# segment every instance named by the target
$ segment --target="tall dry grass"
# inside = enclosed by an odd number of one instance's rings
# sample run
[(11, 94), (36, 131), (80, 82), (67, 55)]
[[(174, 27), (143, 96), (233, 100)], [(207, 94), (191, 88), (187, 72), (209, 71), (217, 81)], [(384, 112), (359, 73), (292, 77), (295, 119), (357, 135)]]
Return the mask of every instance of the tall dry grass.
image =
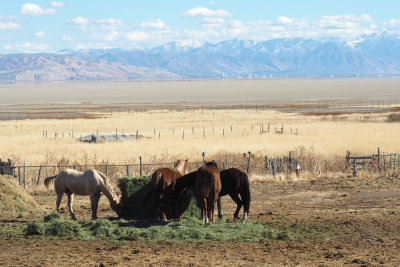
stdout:
[[(307, 160), (307, 155), (313, 155), (312, 158), (324, 158), (324, 165), (343, 159), (348, 149), (354, 154), (373, 154), (379, 146), (382, 152), (399, 152), (400, 142), (398, 135), (400, 131), (400, 123), (387, 123), (387, 114), (360, 114), (346, 115), (306, 116), (290, 113), (281, 113), (273, 111), (235, 110), (198, 110), (185, 112), (149, 111), (145, 113), (115, 114), (110, 118), (58, 120), (51, 119), (0, 121), (0, 157), (14, 159), (17, 164), (22, 164), (26, 160), (27, 165), (52, 164), (96, 164), (104, 162), (130, 164), (139, 162), (139, 156), (146, 162), (171, 162), (178, 158), (187, 158), (191, 161), (200, 161), (202, 151), (207, 152), (207, 159), (222, 159), (227, 155), (245, 161), (243, 154), (250, 150), (261, 165), (264, 156), (275, 157), (286, 155), (290, 151)], [(117, 128), (119, 134), (135, 134), (138, 129), (140, 134), (153, 138), (149, 139), (91, 144), (78, 142), (70, 137), (73, 131), (75, 138), (92, 133), (107, 134), (114, 134)], [(270, 132), (259, 134), (262, 123), (265, 131), (270, 123)], [(284, 134), (275, 134), (275, 127), (279, 130), (283, 124)], [(43, 138), (43, 131), (47, 131), (48, 138)], [(59, 133), (57, 139), (53, 138), (55, 131)], [(321, 171), (327, 166), (320, 166)], [(297, 129), (298, 135), (293, 134)]]

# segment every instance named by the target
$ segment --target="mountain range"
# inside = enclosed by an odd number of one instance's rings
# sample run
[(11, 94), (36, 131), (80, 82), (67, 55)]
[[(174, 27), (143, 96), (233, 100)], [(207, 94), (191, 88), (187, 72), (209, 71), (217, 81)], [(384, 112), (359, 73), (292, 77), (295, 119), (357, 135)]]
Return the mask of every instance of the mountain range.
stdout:
[(400, 36), (381, 33), (361, 37), (357, 40), (343, 41), (325, 41), (299, 38), (291, 39), (278, 39), (263, 41), (241, 40), (234, 39), (215, 43), (204, 42), (193, 45), (184, 45), (177, 42), (173, 42), (149, 49), (111, 49), (63, 50), (56, 53), (14, 54), (0, 54), (0, 81), (5, 82), (34, 81), (98, 80), (194, 79), (199, 78), (243, 78), (301, 76), (335, 76), (396, 75), (400, 74)]

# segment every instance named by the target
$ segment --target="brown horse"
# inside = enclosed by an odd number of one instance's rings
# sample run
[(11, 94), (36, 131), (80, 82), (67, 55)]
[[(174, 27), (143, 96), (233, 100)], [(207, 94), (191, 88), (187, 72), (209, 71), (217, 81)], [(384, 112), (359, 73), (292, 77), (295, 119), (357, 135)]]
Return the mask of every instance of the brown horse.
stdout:
[(238, 214), (243, 204), (244, 208), (244, 213), (242, 219), (243, 221), (247, 219), (248, 214), (249, 210), (251, 197), (250, 192), (249, 180), (247, 174), (235, 168), (229, 168), (231, 169), (224, 170), (220, 172), (220, 175), (222, 187), (218, 199), (218, 214), (219, 218), (222, 218), (221, 207), (221, 197), (228, 194), (234, 200), (237, 205), (237, 208), (234, 214), (234, 221), (238, 220)]
[(197, 205), (201, 208), (201, 215), (207, 225), (208, 221), (208, 216), (212, 222), (215, 223), (215, 219), (214, 215), (215, 205), (218, 199), (218, 195), (221, 189), (220, 171), (219, 171), (218, 167), (211, 165), (206, 165), (198, 169), (195, 184), (194, 193), (197, 201)]
[(66, 193), (68, 197), (68, 208), (72, 219), (77, 220), (73, 211), (73, 202), (74, 194), (81, 195), (90, 195), (92, 214), (92, 219), (97, 219), (97, 213), (98, 203), (102, 192), (109, 199), (111, 208), (120, 216), (122, 215), (122, 208), (118, 197), (113, 190), (108, 178), (102, 173), (96, 170), (89, 170), (84, 172), (80, 172), (72, 169), (65, 169), (55, 176), (49, 177), (44, 180), (44, 183), (47, 189), (50, 183), (54, 178), (54, 188), (57, 194), (56, 207), (58, 212), (63, 194)]
[(186, 171), (187, 159), (185, 160), (179, 159), (176, 163), (173, 169), (165, 168), (160, 168), (155, 171), (152, 176), (152, 184), (151, 189), (148, 193), (143, 200), (144, 205), (149, 197), (153, 196), (157, 207), (157, 211), (159, 218), (164, 221), (166, 220), (165, 205), (165, 201), (164, 194), (167, 187), (171, 185), (172, 189), (174, 188), (177, 179), (178, 179), (184, 175)]

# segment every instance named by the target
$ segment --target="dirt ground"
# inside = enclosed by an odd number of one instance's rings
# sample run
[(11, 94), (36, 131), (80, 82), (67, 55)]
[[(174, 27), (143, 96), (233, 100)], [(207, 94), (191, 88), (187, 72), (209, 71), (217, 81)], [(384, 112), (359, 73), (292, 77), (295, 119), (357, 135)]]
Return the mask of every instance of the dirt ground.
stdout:
[[(0, 237), (0, 266), (111, 266), (164, 266), (169, 265), (202, 266), (206, 265), (221, 266), (310, 265), (316, 266), (353, 264), (363, 266), (376, 265), (397, 266), (400, 262), (400, 179), (379, 177), (366, 179), (348, 178), (320, 178), (316, 180), (281, 182), (252, 182), (252, 201), (249, 219), (273, 226), (302, 232), (302, 238), (296, 241), (228, 242), (195, 242), (191, 243), (110, 241), (104, 240), (86, 240), (30, 237), (7, 239)], [(53, 211), (55, 204), (55, 195), (53, 191), (32, 193), (35, 200), (49, 211)], [(78, 197), (74, 199), (77, 219), (90, 218), (90, 207), (88, 197)], [(103, 195), (99, 208), (99, 217), (115, 217)], [(224, 197), (222, 202), (225, 217), (231, 217), (235, 207), (229, 197)], [(23, 218), (4, 218), (0, 217), (0, 225), (27, 220)], [(62, 199), (63, 214), (68, 215), (66, 207), (66, 199)]]

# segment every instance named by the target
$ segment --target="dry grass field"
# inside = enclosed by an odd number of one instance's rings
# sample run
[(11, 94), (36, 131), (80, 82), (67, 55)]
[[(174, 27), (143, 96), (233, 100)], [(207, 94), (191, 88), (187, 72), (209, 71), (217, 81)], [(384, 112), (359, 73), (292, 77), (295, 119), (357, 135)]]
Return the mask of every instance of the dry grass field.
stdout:
[[(111, 163), (137, 163), (140, 155), (144, 162), (168, 162), (184, 157), (192, 161), (201, 160), (201, 152), (206, 151), (208, 160), (226, 153), (240, 154), (250, 151), (255, 155), (262, 157), (266, 155), (273, 157), (287, 155), (288, 151), (297, 151), (302, 147), (307, 151), (323, 158), (344, 157), (347, 149), (354, 154), (374, 154), (379, 146), (382, 152), (395, 153), (400, 146), (398, 135), (400, 131), (400, 124), (387, 122), (387, 114), (304, 115), (293, 113), (282, 113), (274, 111), (252, 110), (201, 110), (182, 112), (156, 110), (146, 112), (116, 113), (111, 117), (92, 119), (68, 119), (64, 120), (50, 119), (0, 121), (0, 146), (8, 155), (2, 154), (15, 160), (16, 164), (22, 164), (26, 160), (27, 165), (68, 163), (83, 164), (93, 164), (107, 161)], [(117, 128), (118, 134), (134, 134), (138, 133), (152, 138), (145, 139), (92, 144), (77, 142), (76, 138), (93, 133), (106, 134), (115, 134)], [(283, 124), (284, 130), (283, 134), (276, 134), (275, 129), (280, 130)], [(266, 132), (269, 124), (271, 132)], [(47, 130), (47, 138), (42, 136)], [(265, 132), (260, 134), (261, 126)], [(59, 133), (56, 139), (54, 133)]]

